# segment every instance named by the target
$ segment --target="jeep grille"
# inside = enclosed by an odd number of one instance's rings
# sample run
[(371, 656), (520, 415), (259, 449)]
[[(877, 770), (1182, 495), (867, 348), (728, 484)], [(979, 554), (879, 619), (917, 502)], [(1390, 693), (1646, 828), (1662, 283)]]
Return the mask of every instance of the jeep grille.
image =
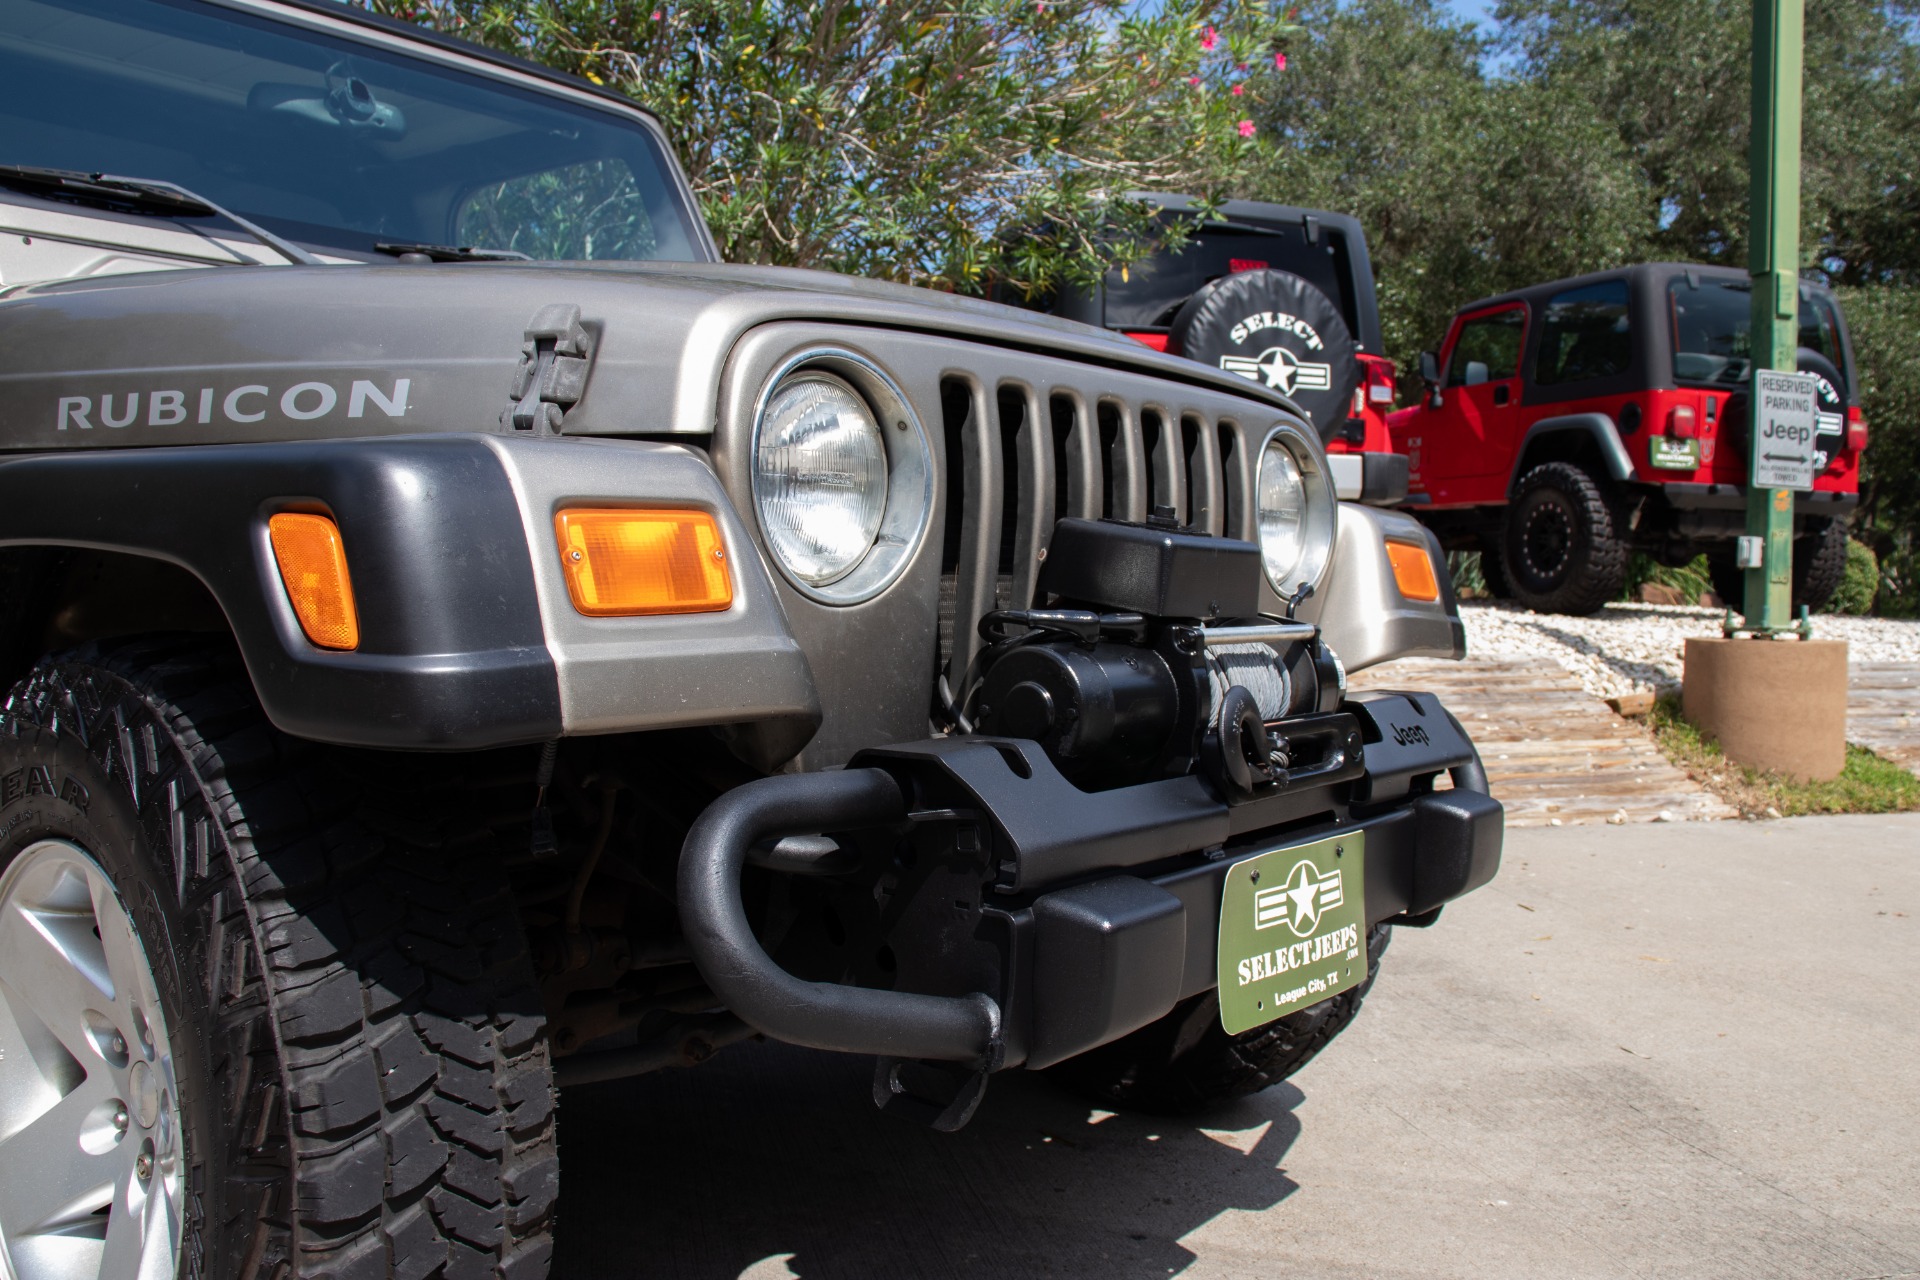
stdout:
[(1068, 516), (1144, 521), (1152, 508), (1171, 508), (1177, 520), (1216, 535), (1253, 538), (1252, 498), (1258, 437), (1235, 421), (1186, 413), (1177, 416), (1111, 395), (1091, 400), (1081, 393), (1004, 380), (991, 388), (970, 376), (948, 376), (940, 384), (947, 464), (947, 497), (939, 617), (941, 669), (957, 680), (980, 646), (975, 623), (993, 609), (1028, 607), (1055, 520)]

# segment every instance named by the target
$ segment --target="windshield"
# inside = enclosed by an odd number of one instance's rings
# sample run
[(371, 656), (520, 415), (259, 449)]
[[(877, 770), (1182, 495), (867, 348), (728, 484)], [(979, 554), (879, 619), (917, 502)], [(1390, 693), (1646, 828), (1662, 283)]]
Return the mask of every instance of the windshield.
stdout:
[[(1746, 281), (1700, 280), (1696, 286), (1679, 277), (1668, 284), (1674, 339), (1673, 374), (1680, 383), (1736, 384), (1746, 381), (1751, 361), (1751, 289)], [(1834, 305), (1831, 299), (1804, 287), (1800, 291), (1797, 346), (1813, 350), (1832, 362), (1844, 379), (1848, 374)]]
[(297, 241), (371, 254), (379, 243), (420, 243), (515, 251), (537, 259), (643, 259), (693, 261), (705, 258), (667, 160), (650, 130), (618, 114), (354, 42), (208, 5), (149, 0), (0, 0), (0, 162), (175, 182)]

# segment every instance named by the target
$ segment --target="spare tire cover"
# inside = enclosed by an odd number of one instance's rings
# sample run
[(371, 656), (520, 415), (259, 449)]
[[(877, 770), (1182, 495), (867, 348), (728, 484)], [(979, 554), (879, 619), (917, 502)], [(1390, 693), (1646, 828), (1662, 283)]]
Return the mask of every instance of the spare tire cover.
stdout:
[(1812, 349), (1801, 347), (1796, 350), (1798, 371), (1816, 377), (1816, 428), (1814, 468), (1816, 475), (1826, 471), (1834, 455), (1844, 449), (1848, 406), (1840, 373), (1832, 361)]
[(1265, 269), (1226, 275), (1193, 294), (1176, 313), (1169, 332), (1168, 351), (1241, 375), (1290, 397), (1325, 439), (1349, 417), (1351, 396), (1359, 378), (1358, 346), (1336, 305), (1317, 287), (1291, 273)]

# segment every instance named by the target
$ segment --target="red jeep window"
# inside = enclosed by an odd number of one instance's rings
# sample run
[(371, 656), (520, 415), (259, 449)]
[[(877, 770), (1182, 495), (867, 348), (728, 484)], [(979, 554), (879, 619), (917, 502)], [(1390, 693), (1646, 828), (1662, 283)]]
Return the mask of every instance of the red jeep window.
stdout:
[(1551, 298), (1544, 310), (1534, 381), (1541, 385), (1565, 384), (1625, 375), (1631, 362), (1631, 344), (1628, 283), (1624, 280), (1610, 280), (1563, 292)]
[(1495, 313), (1474, 317), (1464, 322), (1451, 355), (1446, 382), (1447, 386), (1467, 386), (1510, 378), (1517, 374), (1524, 329), (1525, 311), (1516, 307)]
[[(1678, 382), (1729, 385), (1746, 381), (1751, 359), (1750, 285), (1742, 280), (1700, 280), (1693, 284), (1678, 277), (1668, 285), (1673, 328), (1673, 373)], [(1831, 299), (1803, 287), (1799, 303), (1797, 344), (1828, 358), (1845, 376), (1847, 364)]]

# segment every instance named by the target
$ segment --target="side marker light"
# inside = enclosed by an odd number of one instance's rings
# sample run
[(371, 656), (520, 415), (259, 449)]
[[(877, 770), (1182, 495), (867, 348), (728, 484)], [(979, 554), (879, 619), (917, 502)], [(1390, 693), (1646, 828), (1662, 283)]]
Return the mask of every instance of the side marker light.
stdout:
[(1437, 601), (1441, 595), (1429, 551), (1426, 547), (1388, 540), (1385, 545), (1398, 590), (1406, 599), (1428, 602)]
[(556, 539), (571, 600), (577, 611), (586, 616), (633, 616), (707, 612), (728, 609), (733, 599), (725, 548), (713, 514), (697, 510), (577, 509), (559, 511), (555, 518)]
[(317, 647), (335, 650), (354, 650), (360, 642), (357, 616), (343, 544), (337, 524), (326, 516), (308, 513), (282, 512), (269, 517), (269, 533), (276, 564), (304, 635)]

